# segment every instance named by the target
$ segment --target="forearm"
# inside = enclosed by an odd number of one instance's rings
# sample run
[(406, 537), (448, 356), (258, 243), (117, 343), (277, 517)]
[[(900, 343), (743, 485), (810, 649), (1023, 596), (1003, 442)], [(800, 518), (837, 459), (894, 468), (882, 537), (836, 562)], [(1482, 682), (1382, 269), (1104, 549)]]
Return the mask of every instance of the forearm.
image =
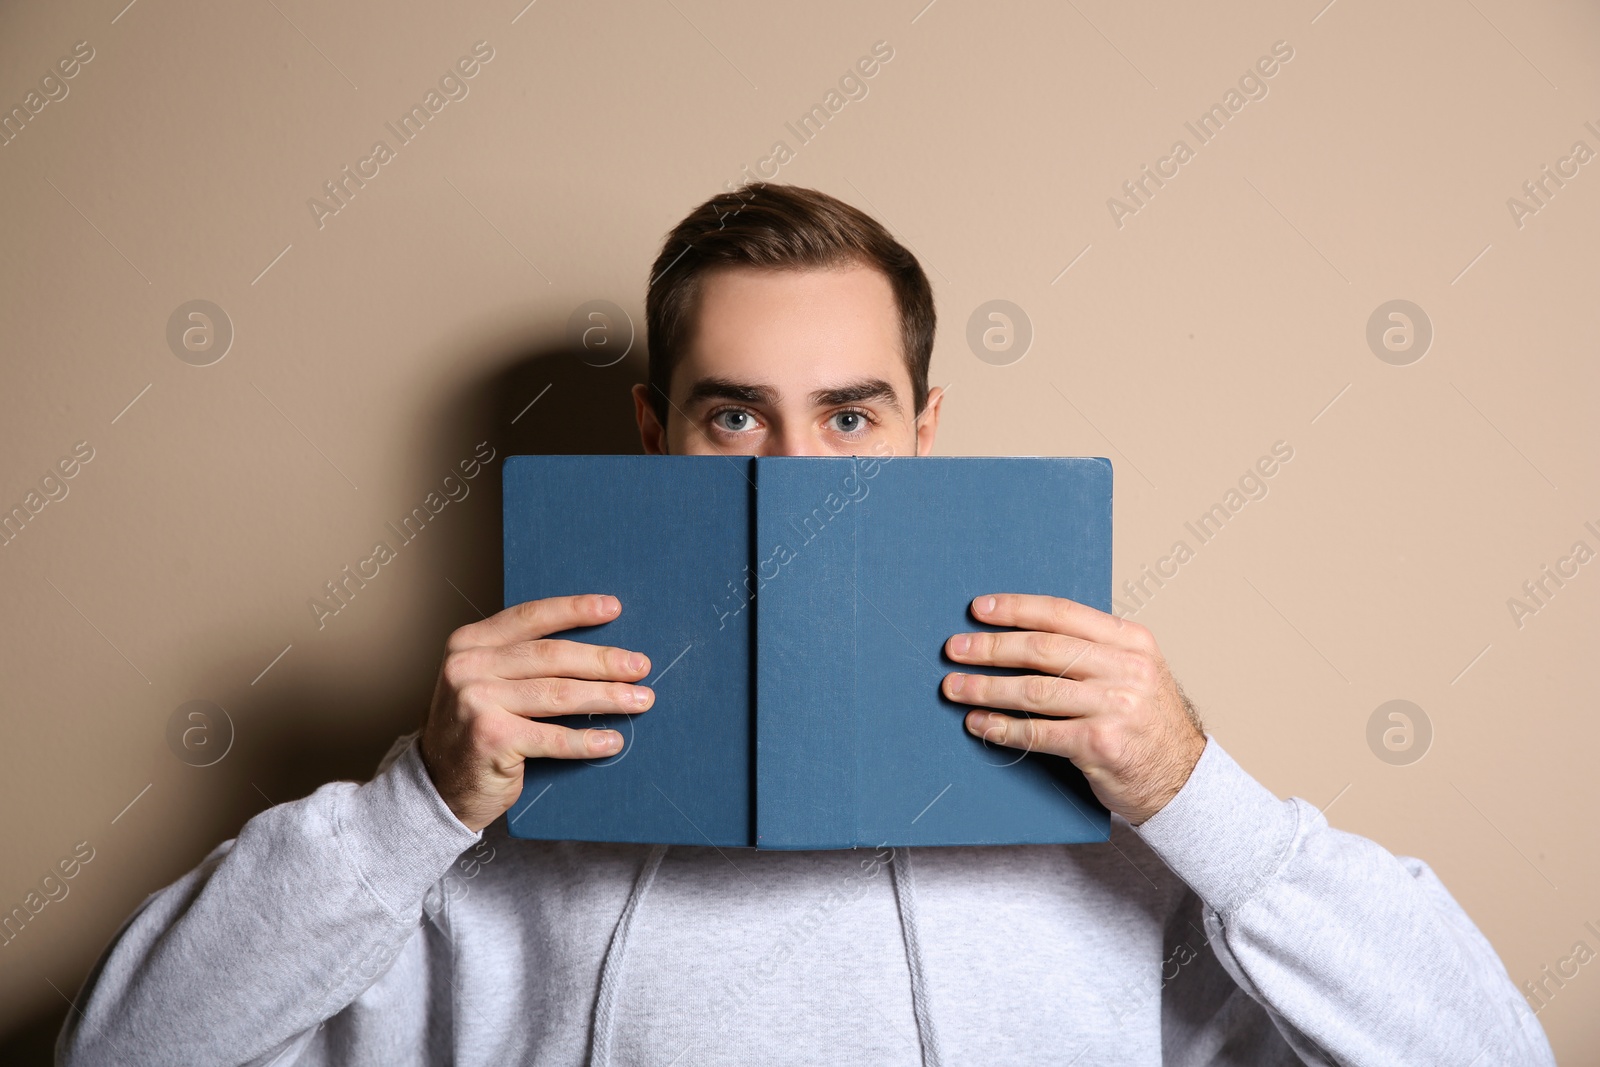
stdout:
[(1431, 871), (1419, 860), (1397, 858), (1370, 840), (1332, 829), (1318, 811), (1304, 800), (1281, 801), (1247, 775), (1212, 740), (1184, 790), (1162, 811), (1137, 828), (1141, 836), (1204, 900), (1212, 948), (1233, 979), (1268, 1011), (1284, 1036), (1307, 1063), (1443, 1063), (1552, 1064), (1550, 1047), (1488, 942)]
[(213, 853), (199, 868), (149, 898), (102, 957), (63, 1039), (64, 1064), (163, 1062), (248, 1063), (337, 1013), (382, 974), (416, 931), (426, 892), (478, 836), (463, 828), (433, 791), (413, 749), (368, 784), (332, 783), (303, 799), (271, 808), (248, 822), (235, 841)]

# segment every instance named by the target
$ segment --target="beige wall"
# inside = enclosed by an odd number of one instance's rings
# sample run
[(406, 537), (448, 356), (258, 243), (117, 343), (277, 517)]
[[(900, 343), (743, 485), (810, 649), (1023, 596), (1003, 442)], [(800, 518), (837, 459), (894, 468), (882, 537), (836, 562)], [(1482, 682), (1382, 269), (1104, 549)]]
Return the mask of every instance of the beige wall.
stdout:
[[(642, 376), (641, 350), (602, 370), (573, 359), (563, 335), (573, 308), (606, 298), (641, 322), (645, 274), (662, 235), (686, 210), (787, 143), (780, 179), (822, 188), (880, 216), (924, 258), (942, 311), (933, 378), (951, 386), (938, 453), (1108, 455), (1115, 463), (1118, 586), (1186, 540), (1195, 554), (1139, 608), (1217, 737), (1273, 790), (1328, 805), (1332, 823), (1428, 861), (1491, 939), (1519, 984), (1600, 939), (1600, 867), (1595, 851), (1597, 561), (1518, 622), (1506, 602), (1581, 540), (1600, 551), (1600, 489), (1593, 432), (1600, 162), (1587, 163), (1537, 211), (1515, 218), (1507, 201), (1580, 142), (1600, 152), (1600, 17), (1591, 5), (1505, 2), (1168, 5), (833, 3), (776, 14), (733, 3), (394, 5), (112, 3), (13, 5), (0, 17), (0, 105), (11, 109), (81, 40), (94, 54), (0, 153), (4, 383), (0, 393), (0, 505), (10, 509), (81, 441), (94, 455), (1, 553), (5, 744), (0, 744), (0, 907), (15, 907), (82, 841), (94, 858), (0, 953), (0, 1025), (17, 1057), (47, 1041), (100, 948), (144, 896), (180, 875), (254, 813), (335, 777), (361, 777), (423, 712), (443, 636), (499, 598), (498, 488), (492, 471), (320, 630), (307, 602), (474, 451), (636, 451), (626, 387)], [(336, 214), (317, 222), (306, 202), (370, 149), (479, 40), (494, 58)], [(1565, 1063), (1600, 1051), (1600, 964), (1587, 965), (1539, 1014)], [(166, 741), (174, 710), (195, 699), (222, 706), (236, 734), (219, 763), (189, 767)], [(193, 367), (168, 347), (168, 318), (196, 298), (220, 305), (236, 335), (222, 360)], [(1423, 359), (1393, 366), (1368, 347), (1368, 317), (1395, 298), (1420, 306), (1435, 334)], [(967, 319), (992, 298), (1020, 306), (1035, 334), (1023, 358), (997, 366), (968, 348)], [(1419, 706), (1434, 734), (1421, 761), (1386, 763), (1368, 743), (1368, 720), (1392, 698)], [(1184, 529), (1280, 440), (1294, 457), (1204, 546)], [(809, 145), (787, 129), (881, 40), (894, 55)], [(1294, 53), (1208, 144), (1185, 129), (1281, 40)], [(1194, 154), (1148, 201), (1113, 215), (1108, 199), (1183, 138)]]

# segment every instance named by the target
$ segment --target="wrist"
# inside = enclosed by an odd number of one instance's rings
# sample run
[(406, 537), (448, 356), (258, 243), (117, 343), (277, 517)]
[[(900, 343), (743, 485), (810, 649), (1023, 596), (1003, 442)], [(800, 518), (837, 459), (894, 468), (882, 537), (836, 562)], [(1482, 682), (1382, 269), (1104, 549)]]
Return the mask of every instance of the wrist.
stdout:
[(1118, 812), (1134, 827), (1140, 826), (1166, 808), (1187, 784), (1205, 749), (1206, 739), (1196, 731), (1176, 742), (1166, 751), (1159, 767), (1151, 777), (1154, 783), (1141, 790), (1139, 801)]
[(485, 818), (480, 818), (482, 805), (472, 803), (476, 798), (472, 790), (463, 786), (460, 772), (451, 770), (448, 760), (431, 753), (427, 735), (424, 731), (416, 743), (416, 755), (433, 790), (441, 802), (464, 828), (477, 834), (492, 823), (498, 814), (492, 814)]

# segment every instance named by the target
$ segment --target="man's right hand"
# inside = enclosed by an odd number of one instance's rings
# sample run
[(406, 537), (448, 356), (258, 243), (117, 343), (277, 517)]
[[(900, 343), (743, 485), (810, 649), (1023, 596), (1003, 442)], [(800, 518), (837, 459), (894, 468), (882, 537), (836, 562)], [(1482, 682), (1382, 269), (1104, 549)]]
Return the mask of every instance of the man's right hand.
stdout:
[(578, 595), (523, 602), (451, 633), (420, 743), (421, 755), (437, 790), (458, 819), (471, 830), (480, 831), (509, 809), (522, 790), (524, 758), (593, 759), (613, 755), (621, 749), (622, 736), (614, 730), (574, 729), (529, 719), (576, 714), (644, 711), (653, 703), (653, 690), (631, 683), (648, 675), (649, 661), (645, 655), (613, 647), (546, 638), (547, 634), (611, 621), (619, 616), (621, 605), (613, 596)]

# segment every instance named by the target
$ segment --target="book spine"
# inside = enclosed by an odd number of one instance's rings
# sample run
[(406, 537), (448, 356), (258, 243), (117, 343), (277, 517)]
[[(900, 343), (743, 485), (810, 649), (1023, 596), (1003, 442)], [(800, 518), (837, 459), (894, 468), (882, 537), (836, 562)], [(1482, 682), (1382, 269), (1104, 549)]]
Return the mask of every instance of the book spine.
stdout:
[(755, 461), (756, 531), (753, 565), (759, 584), (755, 598), (756, 814), (758, 847), (774, 849), (821, 849), (854, 847), (856, 834), (856, 545), (859, 508), (847, 506), (845, 493), (855, 460), (763, 456)]

